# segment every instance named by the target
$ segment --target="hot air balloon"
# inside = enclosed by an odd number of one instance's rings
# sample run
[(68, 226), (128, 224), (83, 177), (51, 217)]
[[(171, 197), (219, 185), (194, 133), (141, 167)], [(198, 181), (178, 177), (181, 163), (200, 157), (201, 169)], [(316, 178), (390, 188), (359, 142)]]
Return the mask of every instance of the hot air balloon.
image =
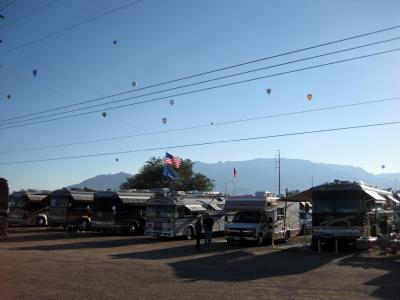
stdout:
[(120, 159), (116, 158), (115, 161), (118, 162), (119, 160)]
[(212, 123), (211, 121), (210, 125), (214, 125), (213, 121)]
[(0, 17), (1, 19), (5, 19), (5, 16), (1, 14), (0, 13)]
[(32, 72), (34, 76), (35, 77), (36, 77), (38, 72), (35, 68)]
[(269, 87), (266, 91), (268, 95), (271, 94), (272, 91)]
[(171, 106), (175, 105), (174, 104), (174, 100), (172, 99), (169, 101)]
[(385, 165), (381, 165), (381, 168), (384, 169), (385, 169), (386, 166)]
[(103, 112), (102, 115), (104, 118), (108, 115), (107, 114), (106, 112)]
[(113, 43), (115, 45), (117, 45), (117, 40), (114, 40)]
[(312, 94), (308, 94), (307, 97), (308, 100), (311, 101), (313, 97), (313, 95)]
[(166, 124), (167, 123), (167, 119), (168, 118), (164, 117), (162, 119), (163, 124)]
[(7, 97), (8, 101), (9, 100), (11, 99), (11, 95), (8, 94)]
[(136, 87), (137, 83), (136, 81), (132, 81), (131, 84), (133, 87)]

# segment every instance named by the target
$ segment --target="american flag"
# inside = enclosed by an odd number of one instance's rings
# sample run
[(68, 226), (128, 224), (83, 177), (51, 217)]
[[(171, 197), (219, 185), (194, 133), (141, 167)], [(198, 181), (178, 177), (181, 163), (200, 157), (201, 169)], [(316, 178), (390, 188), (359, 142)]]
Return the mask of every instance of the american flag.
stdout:
[(180, 169), (179, 168), (181, 164), (181, 158), (177, 157), (172, 155), (167, 152), (165, 156), (164, 163), (164, 164), (168, 165), (172, 165), (176, 167), (176, 169)]

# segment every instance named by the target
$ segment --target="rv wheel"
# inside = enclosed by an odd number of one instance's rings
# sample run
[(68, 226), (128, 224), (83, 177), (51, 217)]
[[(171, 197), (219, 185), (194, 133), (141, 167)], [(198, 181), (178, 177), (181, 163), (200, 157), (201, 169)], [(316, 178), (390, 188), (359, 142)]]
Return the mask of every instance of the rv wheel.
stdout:
[(256, 241), (257, 246), (262, 246), (264, 242), (264, 240), (262, 234), (259, 234)]
[(186, 227), (185, 233), (185, 237), (187, 240), (191, 240), (193, 238), (194, 234), (194, 232), (192, 228), (188, 227), (187, 229)]
[(46, 222), (44, 218), (43, 217), (39, 217), (36, 221), (36, 226), (41, 227), (46, 225)]

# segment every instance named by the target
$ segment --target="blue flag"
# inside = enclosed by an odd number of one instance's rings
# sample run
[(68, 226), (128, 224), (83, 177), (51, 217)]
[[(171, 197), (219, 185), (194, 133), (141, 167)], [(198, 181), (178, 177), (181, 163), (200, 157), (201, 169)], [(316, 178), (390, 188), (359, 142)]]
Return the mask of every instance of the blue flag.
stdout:
[(164, 165), (163, 176), (166, 177), (167, 177), (173, 180), (179, 180), (179, 177), (177, 173), (167, 165)]

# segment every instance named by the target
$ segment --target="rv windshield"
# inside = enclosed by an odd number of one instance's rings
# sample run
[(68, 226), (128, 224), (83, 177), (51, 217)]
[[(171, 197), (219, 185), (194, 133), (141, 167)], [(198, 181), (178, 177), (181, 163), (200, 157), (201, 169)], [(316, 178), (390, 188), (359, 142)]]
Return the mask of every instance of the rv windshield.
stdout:
[(362, 200), (358, 192), (348, 191), (346, 192), (342, 191), (340, 192), (336, 192), (326, 193), (328, 192), (320, 193), (316, 193), (316, 194), (313, 200), (313, 211), (316, 213), (356, 213), (362, 211)]
[(54, 196), (51, 200), (50, 208), (66, 208), (68, 204), (68, 199), (66, 198), (54, 198)]
[(16, 207), (16, 200), (12, 199), (11, 201), (10, 199), (9, 206), (11, 209), (12, 209)]
[(261, 213), (257, 212), (238, 212), (234, 217), (232, 222), (235, 223), (260, 223), (261, 217)]
[(176, 207), (174, 206), (148, 206), (147, 209), (147, 217), (162, 218), (171, 218), (175, 217), (176, 211)]
[(17, 199), (16, 202), (16, 207), (19, 208), (23, 208), (21, 209), (25, 208), (26, 204), (26, 200), (23, 198), (19, 198), (21, 199)]

